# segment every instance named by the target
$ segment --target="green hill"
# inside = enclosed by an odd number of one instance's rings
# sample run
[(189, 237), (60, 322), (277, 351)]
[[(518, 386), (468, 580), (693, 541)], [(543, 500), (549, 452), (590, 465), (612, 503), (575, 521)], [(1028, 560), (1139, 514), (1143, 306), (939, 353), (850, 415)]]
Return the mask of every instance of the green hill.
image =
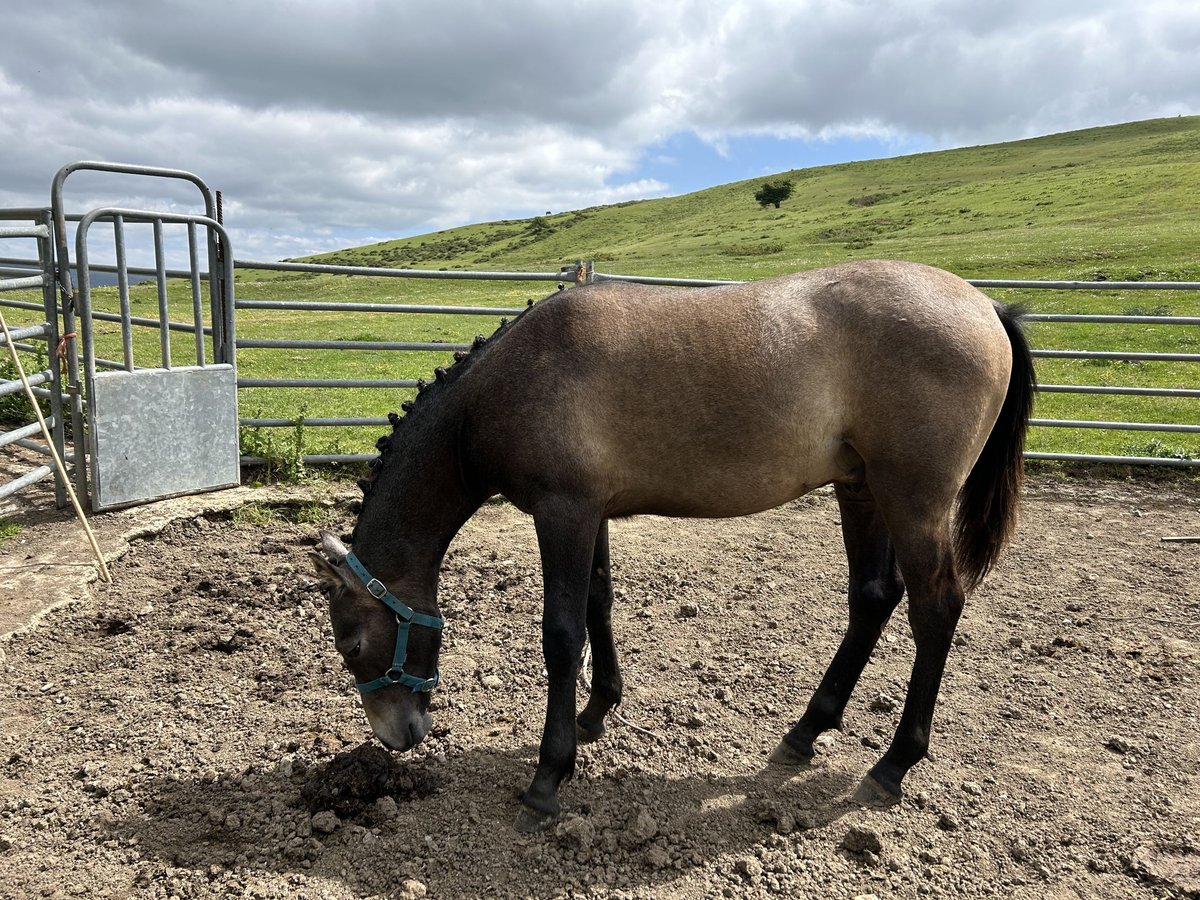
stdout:
[[(968, 277), (1154, 279), (1200, 278), (1200, 117), (1179, 117), (1097, 128), (1002, 144), (798, 170), (716, 187), (682, 196), (597, 207), (522, 220), (490, 222), (321, 255), (312, 260), (393, 267), (547, 270), (574, 258), (593, 258), (600, 271), (719, 278), (756, 278), (865, 257), (905, 258), (938, 265)], [(758, 207), (752, 194), (764, 180), (782, 177), (795, 181), (794, 195), (779, 209)]]

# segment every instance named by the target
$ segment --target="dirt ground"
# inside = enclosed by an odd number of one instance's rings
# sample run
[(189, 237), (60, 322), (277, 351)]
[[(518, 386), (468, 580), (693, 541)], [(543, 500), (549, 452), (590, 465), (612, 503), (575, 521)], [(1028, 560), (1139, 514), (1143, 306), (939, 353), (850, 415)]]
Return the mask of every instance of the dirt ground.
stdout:
[[(519, 836), (510, 826), (533, 767), (545, 703), (539, 632), (540, 580), (531, 522), (508, 506), (486, 506), (457, 538), (446, 561), (441, 594), (447, 625), (432, 736), (410, 754), (388, 755), (372, 741), (354, 689), (332, 647), (323, 603), (306, 559), (317, 529), (284, 517), (238, 523), (227, 513), (175, 523), (112, 563), (115, 579), (0, 646), (0, 895), (7, 897), (748, 897), (1200, 897), (1200, 544), (1160, 540), (1200, 532), (1200, 487), (1040, 479), (1030, 484), (1020, 535), (989, 580), (968, 601), (941, 693), (931, 756), (910, 774), (903, 803), (884, 812), (857, 809), (845, 799), (891, 737), (914, 651), (903, 605), (893, 619), (847, 710), (844, 731), (823, 737), (817, 766), (795, 774), (766, 766), (766, 756), (802, 710), (844, 630), (846, 573), (835, 502), (826, 491), (754, 518), (717, 522), (645, 518), (613, 524), (615, 627), (627, 684), (623, 716), (601, 741), (581, 748), (576, 779), (563, 788), (564, 819), (547, 835)], [(0, 564), (24, 551), (11, 540), (0, 546)]]

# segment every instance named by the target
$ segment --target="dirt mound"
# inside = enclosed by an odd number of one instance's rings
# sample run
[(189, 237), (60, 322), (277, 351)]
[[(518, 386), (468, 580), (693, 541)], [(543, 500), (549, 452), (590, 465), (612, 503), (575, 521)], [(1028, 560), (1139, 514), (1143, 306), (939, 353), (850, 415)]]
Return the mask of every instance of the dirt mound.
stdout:
[(432, 778), (402, 763), (399, 758), (376, 743), (362, 743), (350, 751), (339, 753), (327, 764), (310, 767), (301, 795), (309, 812), (331, 811), (341, 818), (354, 818), (382, 797), (400, 801), (427, 796), (436, 789)]

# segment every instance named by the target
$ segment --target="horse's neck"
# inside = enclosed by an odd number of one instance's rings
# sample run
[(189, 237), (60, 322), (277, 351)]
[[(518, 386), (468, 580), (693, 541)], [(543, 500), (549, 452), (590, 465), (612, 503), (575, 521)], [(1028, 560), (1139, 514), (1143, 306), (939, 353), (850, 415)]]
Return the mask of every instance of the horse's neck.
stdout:
[(437, 569), (449, 543), (485, 498), (476, 496), (465, 480), (459, 437), (460, 412), (449, 403), (442, 409), (425, 410), (416, 420), (401, 425), (393, 440), (393, 447), (366, 501), (358, 524), (355, 548), (376, 559), (384, 570), (396, 559), (405, 558), (421, 567)]

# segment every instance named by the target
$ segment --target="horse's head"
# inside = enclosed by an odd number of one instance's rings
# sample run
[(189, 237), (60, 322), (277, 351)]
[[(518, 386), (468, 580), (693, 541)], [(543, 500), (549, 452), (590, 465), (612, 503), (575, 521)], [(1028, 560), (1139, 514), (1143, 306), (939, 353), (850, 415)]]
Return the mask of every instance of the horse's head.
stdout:
[(437, 685), (437, 663), (441, 642), (441, 618), (427, 607), (436, 604), (432, 597), (420, 598), (421, 610), (411, 607), (414, 597), (405, 595), (406, 584), (402, 578), (387, 586), (372, 576), (334, 535), (322, 532), (324, 554), (310, 554), (329, 604), (335, 646), (356, 680), (372, 730), (385, 746), (398, 751), (418, 745), (432, 726), (428, 710), (431, 690)]

